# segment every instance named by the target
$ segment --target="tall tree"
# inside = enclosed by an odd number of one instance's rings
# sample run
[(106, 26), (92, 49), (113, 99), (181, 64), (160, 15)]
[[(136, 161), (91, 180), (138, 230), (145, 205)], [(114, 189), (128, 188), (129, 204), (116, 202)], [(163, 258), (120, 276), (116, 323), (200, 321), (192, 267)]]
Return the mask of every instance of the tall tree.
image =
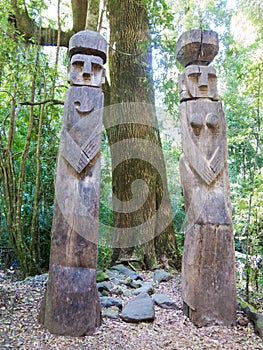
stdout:
[[(120, 0), (109, 0), (108, 5), (111, 37), (110, 42), (109, 64), (110, 68), (110, 105), (127, 103), (127, 109), (122, 106), (115, 113), (126, 113), (121, 124), (113, 126), (107, 129), (110, 145), (121, 144), (121, 150), (117, 148), (112, 154), (112, 161), (115, 165), (120, 152), (128, 153), (134, 139), (148, 140), (148, 147), (161, 150), (155, 156), (159, 158), (157, 170), (150, 162), (150, 155), (151, 149), (148, 149), (149, 162), (142, 158), (144, 143), (139, 146), (136, 159), (127, 159), (113, 169), (112, 183), (114, 196), (126, 204), (132, 197), (132, 185), (136, 180), (140, 179), (146, 182), (148, 186), (145, 203), (135, 210), (118, 210), (113, 202), (115, 234), (112, 262), (127, 260), (137, 260), (144, 264), (146, 268), (150, 268), (163, 261), (168, 261), (174, 266), (179, 267), (180, 261), (171, 213), (171, 207), (167, 194), (167, 187), (164, 160), (161, 148), (161, 142), (154, 107), (154, 93), (150, 33), (148, 17), (144, 1)], [(140, 240), (145, 243), (139, 244), (129, 236), (137, 233), (141, 236)], [(143, 104), (150, 104), (154, 109), (148, 108)], [(138, 226), (138, 230), (126, 230)], [(132, 103), (136, 103), (136, 108), (132, 108)], [(107, 128), (107, 117), (104, 122)], [(160, 228), (165, 221), (166, 225)]]

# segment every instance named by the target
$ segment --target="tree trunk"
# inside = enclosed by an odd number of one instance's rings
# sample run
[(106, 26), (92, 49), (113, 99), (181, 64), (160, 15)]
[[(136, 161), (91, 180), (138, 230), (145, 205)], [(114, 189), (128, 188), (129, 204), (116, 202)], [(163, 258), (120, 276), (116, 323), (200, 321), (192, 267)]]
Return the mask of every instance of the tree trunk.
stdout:
[(93, 0), (88, 2), (88, 6), (86, 24), (86, 29), (89, 30), (97, 31), (98, 29), (99, 20), (100, 10), (100, 0)]
[[(122, 114), (122, 122), (117, 125), (110, 126), (106, 117), (104, 122), (106, 126), (111, 150), (113, 175), (112, 179), (113, 195), (118, 200), (113, 202), (115, 232), (114, 233), (112, 263), (127, 260), (136, 260), (140, 262), (147, 268), (152, 268), (164, 260), (169, 260), (169, 264), (177, 267), (181, 265), (175, 237), (170, 203), (168, 198), (165, 168), (154, 107), (154, 95), (149, 27), (147, 15), (142, 3), (129, 0), (109, 0), (108, 4), (111, 33), (109, 58), (111, 91), (111, 105), (122, 103), (120, 109), (111, 109), (110, 119), (119, 117), (115, 114)], [(143, 180), (149, 188), (141, 188), (141, 194), (145, 201), (132, 210), (131, 206), (136, 195), (132, 190), (138, 179)], [(130, 149), (139, 141), (137, 155), (128, 160)], [(120, 156), (119, 151), (126, 153), (126, 159), (114, 167)], [(147, 160), (148, 157), (158, 164), (157, 168)], [(115, 147), (119, 141), (121, 145), (121, 150)], [(153, 149), (158, 151), (154, 160)], [(149, 145), (146, 151), (144, 146)], [(119, 200), (122, 204), (120, 208)]]

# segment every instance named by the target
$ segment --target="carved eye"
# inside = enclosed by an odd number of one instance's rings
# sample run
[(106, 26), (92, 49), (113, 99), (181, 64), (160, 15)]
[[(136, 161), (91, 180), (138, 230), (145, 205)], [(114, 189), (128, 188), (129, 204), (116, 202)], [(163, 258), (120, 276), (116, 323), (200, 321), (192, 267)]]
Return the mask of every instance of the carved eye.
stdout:
[(190, 73), (188, 76), (188, 77), (190, 80), (198, 82), (198, 81), (200, 74), (199, 72), (195, 73)]
[(73, 67), (79, 69), (80, 69), (84, 66), (84, 62), (82, 61), (76, 61), (72, 62)]
[(190, 116), (189, 121), (190, 124), (192, 128), (197, 129), (197, 128), (201, 129), (203, 125), (201, 116), (198, 114), (194, 114)]
[(208, 78), (211, 79), (216, 79), (217, 77), (218, 76), (214, 73), (208, 73)]
[(207, 115), (207, 119), (206, 124), (208, 128), (212, 128), (212, 129), (220, 127), (219, 126), (219, 117), (215, 114), (211, 113)]
[(93, 72), (97, 72), (101, 70), (102, 68), (102, 66), (96, 63), (92, 63), (92, 70)]

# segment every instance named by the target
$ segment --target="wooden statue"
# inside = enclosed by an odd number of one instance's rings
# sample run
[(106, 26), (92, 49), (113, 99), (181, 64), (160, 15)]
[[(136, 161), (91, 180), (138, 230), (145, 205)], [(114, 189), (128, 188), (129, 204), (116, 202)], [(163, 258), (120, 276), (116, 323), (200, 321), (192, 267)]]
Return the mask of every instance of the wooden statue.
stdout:
[(179, 80), (180, 108), (183, 155), (180, 159), (180, 176), (185, 202), (185, 207), (188, 221), (185, 236), (182, 272), (182, 290), (184, 305), (184, 312), (198, 327), (213, 324), (231, 325), (235, 323), (236, 300), (235, 273), (235, 255), (231, 211), (229, 183), (227, 164), (227, 145), (226, 124), (222, 105), (218, 98), (216, 69), (208, 66), (218, 52), (218, 37), (216, 32), (201, 30), (192, 30), (185, 33), (179, 38), (176, 48), (177, 60), (186, 67)]
[(61, 335), (80, 336), (93, 333), (101, 321), (101, 315), (100, 304), (96, 284), (96, 274), (100, 179), (100, 156), (102, 121), (103, 95), (101, 87), (105, 80), (103, 64), (106, 60), (106, 41), (99, 33), (90, 31), (80, 31), (72, 37), (69, 44), (70, 65), (69, 70), (69, 81), (71, 85), (67, 93), (65, 102), (56, 178), (54, 211), (52, 229), (49, 277), (45, 298), (42, 303), (39, 318), (40, 322), (52, 333)]

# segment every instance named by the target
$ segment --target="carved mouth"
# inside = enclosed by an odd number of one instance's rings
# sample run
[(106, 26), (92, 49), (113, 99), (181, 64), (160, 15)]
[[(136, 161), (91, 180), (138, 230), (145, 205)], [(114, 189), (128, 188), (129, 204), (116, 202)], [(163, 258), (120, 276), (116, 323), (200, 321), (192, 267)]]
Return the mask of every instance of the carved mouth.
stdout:
[(79, 108), (81, 104), (79, 101), (75, 101), (74, 104), (75, 108), (78, 113), (83, 115), (91, 113), (94, 109), (94, 107), (92, 107), (89, 109), (83, 109), (83, 110)]

